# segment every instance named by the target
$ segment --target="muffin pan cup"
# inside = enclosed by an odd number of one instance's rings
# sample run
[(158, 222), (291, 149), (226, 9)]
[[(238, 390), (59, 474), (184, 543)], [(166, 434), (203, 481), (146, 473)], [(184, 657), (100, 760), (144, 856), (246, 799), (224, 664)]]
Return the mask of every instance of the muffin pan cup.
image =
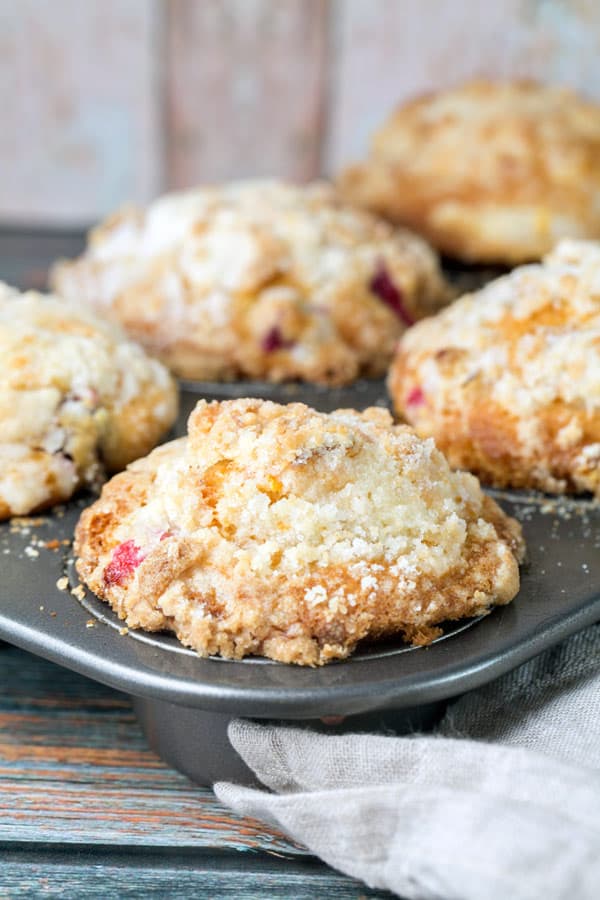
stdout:
[[(152, 746), (170, 763), (201, 784), (225, 778), (253, 784), (253, 776), (232, 749), (225, 735), (229, 719), (239, 716), (300, 723), (333, 731), (385, 730), (397, 733), (425, 729), (435, 723), (448, 699), (479, 686), (517, 666), (580, 629), (600, 619), (600, 507), (596, 501), (557, 499), (516, 492), (491, 492), (507, 512), (521, 520), (528, 549), (519, 595), (511, 605), (497, 608), (482, 619), (449, 624), (445, 636), (426, 648), (411, 648), (397, 640), (359, 648), (352, 658), (312, 670), (253, 658), (237, 661), (198, 657), (170, 635), (128, 631), (108, 607), (77, 583), (70, 543), (79, 513), (94, 498), (83, 495), (62, 509), (25, 520), (0, 524), (0, 554), (3, 575), (0, 598), (0, 638), (131, 695), (139, 718)], [(213, 400), (237, 396), (266, 396), (281, 402), (300, 400), (321, 409), (386, 403), (383, 382), (364, 382), (351, 388), (329, 390), (291, 386), (254, 385), (184, 386), (177, 434), (184, 433), (187, 415), (201, 395)]]

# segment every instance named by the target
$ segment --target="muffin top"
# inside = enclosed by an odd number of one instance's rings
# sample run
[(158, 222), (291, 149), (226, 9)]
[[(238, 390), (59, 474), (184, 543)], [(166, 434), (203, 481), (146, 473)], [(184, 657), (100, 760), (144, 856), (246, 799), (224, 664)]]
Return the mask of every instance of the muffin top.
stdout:
[(394, 426), (388, 411), (377, 408), (319, 413), (302, 404), (283, 405), (250, 399), (198, 404), (189, 421), (189, 437), (161, 448), (106, 485), (100, 500), (84, 513), (77, 531), (78, 570), (84, 581), (134, 627), (167, 628), (203, 655), (216, 653), (235, 658), (257, 653), (287, 662), (313, 665), (349, 655), (359, 640), (400, 633), (415, 643), (427, 643), (438, 634), (437, 623), (487, 611), (493, 604), (510, 602), (519, 588), (518, 563), (522, 549), (519, 528), (481, 490), (474, 476), (452, 472), (432, 441), (422, 442), (408, 426)]
[(432, 435), (454, 465), (465, 466), (495, 484), (536, 487), (552, 492), (570, 490), (600, 492), (600, 243), (564, 241), (539, 264), (523, 266), (474, 294), (463, 297), (447, 310), (415, 326), (401, 341), (390, 374), (390, 389), (397, 410), (424, 436)]
[(364, 165), (353, 166), (340, 176), (341, 192), (352, 201), (415, 229), (445, 254), (471, 262), (488, 262), (512, 265), (541, 258), (561, 237), (600, 238), (600, 108), (566, 89), (525, 82), (494, 83), (477, 80), (445, 91), (425, 95), (400, 107), (374, 137), (370, 157)]
[(149, 359), (141, 348), (126, 339), (118, 328), (97, 318), (92, 312), (33, 291), (23, 294), (0, 283), (0, 354), (3, 364), (0, 376), (0, 458), (3, 464), (0, 479), (0, 517), (28, 512), (69, 497), (80, 484), (92, 484), (104, 469), (114, 472), (135, 458), (149, 451), (174, 421), (177, 409), (177, 391), (171, 375), (159, 362)]
[(273, 381), (296, 379), (332, 384), (348, 383), (361, 375), (382, 375), (391, 357), (394, 342), (409, 324), (448, 301), (449, 295), (435, 255), (423, 241), (407, 231), (396, 231), (376, 218), (343, 205), (332, 187), (322, 182), (298, 188), (278, 181), (251, 181), (197, 189), (160, 198), (144, 212), (132, 210), (119, 213), (91, 233), (87, 250), (78, 260), (54, 267), (54, 283), (65, 296), (80, 296), (93, 307), (122, 323), (126, 330), (182, 377), (201, 380), (262, 379)]

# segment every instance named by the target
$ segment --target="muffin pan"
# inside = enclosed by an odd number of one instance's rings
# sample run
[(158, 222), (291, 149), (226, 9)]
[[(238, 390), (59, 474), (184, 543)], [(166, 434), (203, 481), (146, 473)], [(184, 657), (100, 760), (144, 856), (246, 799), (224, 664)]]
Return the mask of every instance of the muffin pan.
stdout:
[[(491, 492), (507, 512), (521, 521), (529, 550), (520, 592), (513, 604), (498, 608), (482, 619), (450, 624), (442, 637), (427, 648), (411, 648), (399, 641), (360, 647), (352, 658), (312, 670), (251, 658), (240, 662), (201, 658), (180, 645), (172, 636), (129, 632), (111, 611), (78, 583), (71, 556), (71, 536), (80, 511), (93, 498), (84, 495), (58, 511), (0, 525), (0, 555), (3, 573), (0, 604), (0, 638), (132, 695), (136, 711), (152, 745), (165, 759), (201, 784), (228, 777), (251, 783), (252, 777), (227, 742), (226, 727), (232, 716), (301, 721), (337, 731), (385, 728), (400, 732), (429, 726), (439, 713), (444, 701), (500, 675), (600, 618), (600, 506), (596, 501), (557, 499), (517, 492)], [(188, 413), (200, 396), (215, 400), (240, 396), (266, 396), (282, 402), (299, 400), (326, 411), (342, 406), (386, 405), (384, 382), (364, 382), (350, 388), (328, 389), (291, 385), (184, 385), (177, 434), (184, 433)]]

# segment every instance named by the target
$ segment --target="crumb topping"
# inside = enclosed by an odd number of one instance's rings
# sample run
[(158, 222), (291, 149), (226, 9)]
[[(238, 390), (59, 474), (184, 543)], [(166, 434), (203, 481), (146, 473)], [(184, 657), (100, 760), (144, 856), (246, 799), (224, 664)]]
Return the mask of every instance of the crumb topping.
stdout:
[(491, 283), (475, 294), (465, 296), (435, 318), (426, 321), (405, 336), (403, 345), (408, 353), (427, 351), (429, 359), (423, 366), (421, 388), (433, 402), (445, 402), (444, 384), (450, 369), (445, 363), (453, 353), (451, 378), (459, 385), (473, 378), (484, 379), (493, 399), (524, 422), (537, 410), (558, 400), (583, 404), (591, 414), (600, 411), (600, 244), (593, 242), (564, 241), (539, 264), (524, 266)]
[(450, 296), (434, 253), (421, 239), (407, 231), (396, 230), (372, 216), (342, 204), (332, 187), (322, 182), (298, 188), (282, 182), (258, 180), (196, 189), (159, 198), (145, 212), (123, 211), (93, 231), (86, 252), (77, 262), (57, 265), (53, 279), (65, 297), (76, 294), (121, 321), (130, 332), (184, 377), (199, 378), (265, 377), (274, 380), (293, 377), (339, 384), (371, 371), (381, 374), (391, 355), (394, 340), (410, 322), (445, 303)]
[[(0, 283), (0, 356), (3, 362), (0, 378), (0, 515), (27, 513), (43, 504), (49, 497), (66, 498), (82, 483), (93, 484), (102, 473), (104, 464), (111, 470), (131, 460), (126, 444), (138, 443), (149, 418), (154, 421), (152, 430), (160, 433), (172, 423), (176, 410), (175, 388), (168, 371), (159, 363), (149, 359), (139, 347), (125, 339), (117, 327), (97, 319), (92, 313), (51, 296), (30, 292), (23, 294)], [(118, 442), (115, 421), (121, 416), (131, 435)], [(149, 412), (139, 401), (146, 394), (150, 407)], [(142, 451), (153, 445), (142, 440)], [(124, 460), (119, 459), (125, 445)]]
[(461, 299), (439, 315), (419, 323), (403, 337), (390, 373), (390, 387), (397, 409), (424, 435), (433, 435), (454, 464), (491, 477), (495, 485), (516, 484), (552, 491), (580, 490), (600, 491), (598, 448), (600, 444), (600, 243), (569, 240), (561, 242), (540, 264), (524, 266)]
[(594, 238), (600, 237), (600, 107), (567, 89), (522, 80), (494, 81), (476, 80), (411, 99), (395, 111), (374, 136), (368, 160), (347, 169), (339, 178), (341, 192), (355, 203), (415, 229), (443, 253), (471, 262), (491, 262), (513, 265), (541, 258), (561, 237)]
[(283, 659), (293, 641), (303, 639), (300, 661), (312, 664), (349, 653), (360, 636), (401, 630), (415, 639), (421, 619), (423, 641), (432, 622), (488, 609), (493, 602), (507, 602), (516, 594), (521, 546), (519, 534), (468, 473), (453, 473), (432, 440), (421, 441), (408, 426), (394, 426), (388, 411), (377, 408), (319, 413), (305, 406), (248, 399), (198, 404), (189, 421), (189, 436), (166, 446), (131, 467), (121, 483), (144, 485), (142, 502), (134, 502), (112, 522), (100, 548), (87, 545), (85, 535), (94, 533), (94, 516), (104, 523), (111, 507), (111, 492), (83, 515), (78, 534), (79, 569), (92, 588), (113, 603), (131, 625), (166, 620), (186, 642), (206, 653), (216, 646), (227, 656), (259, 651)]

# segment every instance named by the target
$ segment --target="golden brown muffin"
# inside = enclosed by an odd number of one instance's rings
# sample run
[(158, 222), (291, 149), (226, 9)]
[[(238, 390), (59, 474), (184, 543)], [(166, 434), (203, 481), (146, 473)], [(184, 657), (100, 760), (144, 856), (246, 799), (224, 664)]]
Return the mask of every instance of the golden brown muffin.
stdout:
[(526, 82), (493, 83), (476, 81), (445, 91), (423, 96), (399, 108), (373, 139), (371, 155), (366, 163), (348, 168), (340, 178), (341, 193), (349, 200), (414, 229), (445, 254), (467, 261), (514, 265), (541, 257), (561, 238), (600, 238), (600, 107), (581, 99), (569, 90)]
[(388, 380), (395, 408), (423, 437), (433, 437), (453, 466), (468, 469), (492, 485), (535, 488), (554, 493), (591, 491), (600, 497), (600, 243), (564, 241), (540, 264), (521, 267), (475, 294), (467, 295), (445, 311), (416, 325), (401, 340)]
[(519, 526), (483, 493), (473, 475), (452, 472), (432, 441), (422, 442), (408, 426), (393, 426), (389, 412), (377, 408), (319, 413), (302, 404), (279, 405), (269, 401), (246, 399), (216, 403), (199, 402), (189, 421), (189, 436), (163, 446), (107, 483), (99, 500), (82, 514), (76, 533), (77, 570), (83, 581), (132, 627), (174, 631), (181, 641), (202, 655), (216, 654), (235, 659), (255, 653), (288, 663), (318, 665), (350, 655), (359, 640), (398, 634), (415, 643), (426, 644), (439, 634), (438, 622), (486, 613), (492, 605), (509, 603), (519, 589), (518, 565), (523, 549)]
[(328, 384), (346, 384), (361, 375), (382, 375), (388, 366), (396, 339), (414, 320), (432, 312), (449, 299), (448, 289), (440, 273), (437, 257), (421, 239), (405, 231), (398, 231), (369, 215), (342, 206), (333, 189), (322, 182), (299, 188), (276, 181), (249, 181), (164, 196), (143, 212), (122, 212), (92, 232), (86, 252), (77, 261), (57, 265), (53, 282), (64, 296), (82, 298), (101, 313), (119, 321), (129, 333), (181, 377), (202, 380), (263, 379), (271, 381), (297, 379)]
[(117, 327), (99, 320), (91, 313), (53, 297), (31, 292), (23, 294), (0, 283), (0, 357), (3, 363), (0, 378), (0, 519), (32, 512), (69, 498), (81, 486), (94, 484), (106, 469), (113, 473), (150, 450), (174, 422), (177, 412), (177, 387), (167, 370), (158, 362), (147, 357), (141, 348), (126, 339)]

